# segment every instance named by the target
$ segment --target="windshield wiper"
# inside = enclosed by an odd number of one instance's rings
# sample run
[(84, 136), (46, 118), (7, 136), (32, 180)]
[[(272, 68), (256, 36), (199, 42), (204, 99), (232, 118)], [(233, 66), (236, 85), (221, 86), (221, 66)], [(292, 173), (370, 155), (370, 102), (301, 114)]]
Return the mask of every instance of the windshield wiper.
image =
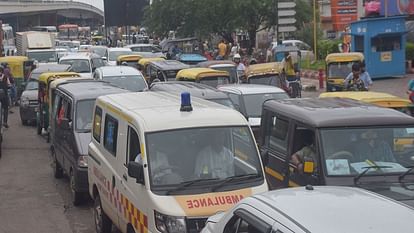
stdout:
[(363, 176), (371, 169), (376, 169), (389, 168), (393, 168), (390, 166), (381, 166), (373, 165), (375, 166), (370, 166), (362, 167), (362, 169), (366, 169), (364, 171), (359, 174), (355, 177), (354, 178), (354, 184), (357, 184), (358, 180)]
[(414, 169), (414, 166), (410, 166), (409, 169), (398, 177), (399, 182), (400, 182), (404, 179), (406, 175), (410, 174)]
[(201, 182), (207, 181), (211, 181), (220, 180), (217, 178), (211, 178), (205, 179), (199, 178), (201, 179), (197, 179), (189, 181), (182, 182), (175, 188), (167, 191), (167, 195), (171, 194), (173, 192), (179, 191), (185, 189), (185, 188), (190, 186), (196, 183)]
[(261, 176), (258, 174), (242, 174), (244, 175), (239, 175), (225, 178), (223, 181), (212, 187), (211, 191), (213, 191), (213, 192), (222, 187), (226, 184), (232, 181), (237, 180), (241, 180), (253, 178), (257, 178)]

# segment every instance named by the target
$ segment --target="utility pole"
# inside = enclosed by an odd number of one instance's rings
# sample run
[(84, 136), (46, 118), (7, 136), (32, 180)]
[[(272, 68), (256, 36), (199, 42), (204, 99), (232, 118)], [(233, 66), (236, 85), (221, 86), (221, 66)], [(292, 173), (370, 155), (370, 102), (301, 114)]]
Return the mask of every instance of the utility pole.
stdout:
[(388, 0), (384, 0), (384, 8), (385, 12), (384, 13), (385, 17), (388, 17)]

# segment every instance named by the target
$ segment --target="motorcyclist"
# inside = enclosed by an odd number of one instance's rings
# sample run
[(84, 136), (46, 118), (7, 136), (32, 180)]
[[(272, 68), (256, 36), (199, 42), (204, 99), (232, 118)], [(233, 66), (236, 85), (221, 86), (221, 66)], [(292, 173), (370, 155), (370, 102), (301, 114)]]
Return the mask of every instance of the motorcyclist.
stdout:
[(360, 65), (357, 63), (356, 63), (352, 65), (352, 71), (347, 77), (344, 81), (344, 86), (345, 90), (352, 91), (366, 91), (368, 90), (365, 86), (364, 82), (360, 79), (361, 69)]
[(236, 63), (237, 67), (236, 66), (237, 73), (239, 80), (242, 80), (244, 78), (245, 74), (246, 67), (245, 66), (241, 61), (241, 57), (238, 53), (234, 55), (233, 60)]

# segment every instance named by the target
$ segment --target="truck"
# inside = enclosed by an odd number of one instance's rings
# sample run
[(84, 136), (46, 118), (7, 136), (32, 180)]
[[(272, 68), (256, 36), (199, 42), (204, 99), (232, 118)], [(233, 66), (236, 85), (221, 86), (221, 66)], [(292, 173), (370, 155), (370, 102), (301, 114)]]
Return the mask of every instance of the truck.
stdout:
[(3, 52), (2, 54), (5, 56), (11, 56), (15, 55), (16, 51), (15, 43), (14, 42), (13, 27), (8, 24), (4, 24), (0, 23), (1, 28), (2, 32), (1, 41)]
[(55, 49), (55, 35), (49, 32), (27, 31), (29, 32), (16, 32), (16, 39), (17, 55), (22, 56), (27, 56), (30, 60), (34, 60), (40, 63), (53, 63), (57, 62), (57, 53)]

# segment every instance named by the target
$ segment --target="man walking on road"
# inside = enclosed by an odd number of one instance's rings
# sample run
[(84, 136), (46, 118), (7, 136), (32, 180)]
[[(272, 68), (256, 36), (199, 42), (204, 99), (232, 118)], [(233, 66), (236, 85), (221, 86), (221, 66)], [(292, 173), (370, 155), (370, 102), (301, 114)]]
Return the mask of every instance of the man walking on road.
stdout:
[(225, 40), (221, 40), (221, 41), (218, 45), (218, 55), (216, 59), (217, 60), (223, 60), (226, 55), (227, 51), (227, 46), (224, 41)]

